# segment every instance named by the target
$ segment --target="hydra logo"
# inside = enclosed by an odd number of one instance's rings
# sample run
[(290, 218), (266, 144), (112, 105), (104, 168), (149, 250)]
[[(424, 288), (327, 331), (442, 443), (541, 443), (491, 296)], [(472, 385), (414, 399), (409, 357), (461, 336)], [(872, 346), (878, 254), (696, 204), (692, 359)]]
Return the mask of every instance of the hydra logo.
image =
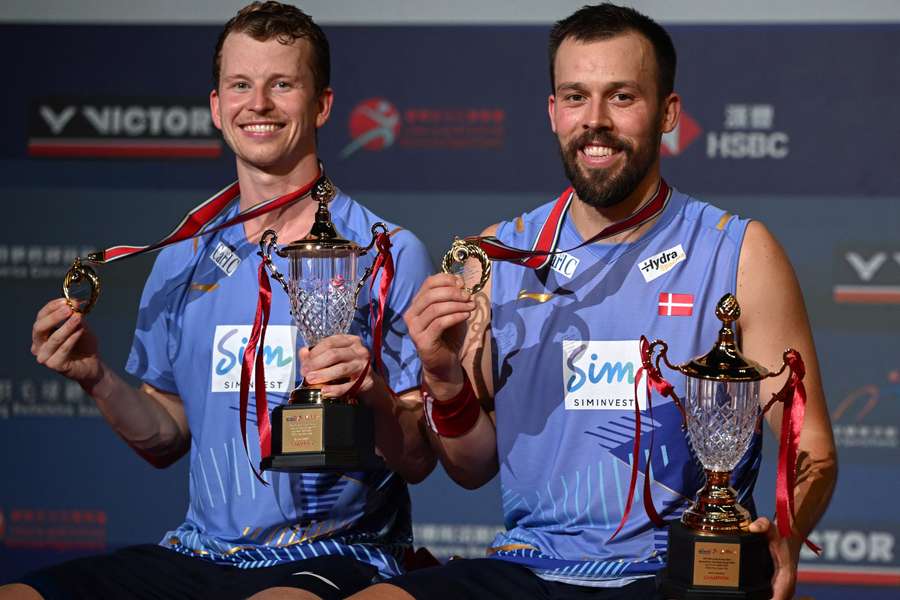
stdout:
[[(637, 368), (640, 364), (639, 345), (637, 341), (578, 341), (568, 340), (563, 342), (563, 366), (565, 405), (567, 410), (599, 409), (604, 410), (622, 410), (633, 409), (634, 397), (634, 384)], [(641, 385), (638, 395), (639, 408), (644, 409), (646, 404), (646, 389)]]
[(378, 98), (364, 100), (351, 111), (349, 127), (352, 140), (340, 153), (341, 158), (347, 158), (361, 149), (379, 151), (391, 146), (395, 142), (400, 126), (400, 115), (395, 106), (386, 100)]
[(673, 131), (663, 134), (661, 146), (661, 156), (678, 156), (699, 137), (703, 131), (697, 122), (686, 112), (682, 111), (680, 115), (679, 121)]
[(638, 267), (646, 282), (650, 282), (666, 273), (678, 264), (687, 259), (686, 254), (681, 244), (679, 244), (674, 247), (670, 248), (643, 260), (639, 263)]
[[(220, 325), (216, 327), (213, 344), (211, 372), (212, 383), (211, 392), (234, 392), (239, 390), (241, 367), (251, 329), (250, 325)], [(294, 382), (294, 350), (296, 343), (296, 328), (288, 325), (270, 325), (266, 332), (266, 344), (261, 350), (265, 367), (266, 391), (285, 392), (293, 388)], [(255, 384), (254, 376), (251, 376), (251, 390)]]

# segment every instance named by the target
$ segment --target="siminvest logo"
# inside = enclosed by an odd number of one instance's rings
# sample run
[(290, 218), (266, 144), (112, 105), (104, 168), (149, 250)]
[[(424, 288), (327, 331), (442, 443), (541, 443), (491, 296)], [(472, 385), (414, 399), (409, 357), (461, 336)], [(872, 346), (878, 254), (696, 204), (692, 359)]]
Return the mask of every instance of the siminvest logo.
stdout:
[(666, 133), (662, 136), (661, 151), (661, 156), (678, 156), (698, 138), (703, 132), (703, 130), (694, 118), (686, 112), (682, 111), (678, 123), (673, 131)]

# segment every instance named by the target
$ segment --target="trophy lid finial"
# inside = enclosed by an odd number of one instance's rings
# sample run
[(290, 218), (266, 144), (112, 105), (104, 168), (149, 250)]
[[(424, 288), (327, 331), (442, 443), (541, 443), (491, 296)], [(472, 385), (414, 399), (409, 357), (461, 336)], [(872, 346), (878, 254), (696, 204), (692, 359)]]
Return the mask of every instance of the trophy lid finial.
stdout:
[(337, 250), (360, 254), (361, 249), (359, 245), (342, 237), (337, 231), (332, 221), (328, 205), (336, 193), (335, 187), (327, 177), (323, 175), (315, 184), (312, 191), (312, 198), (319, 203), (310, 232), (306, 236), (292, 242), (277, 252), (282, 256), (296, 252), (301, 252), (305, 255), (310, 252)]
[(734, 294), (728, 293), (719, 300), (716, 307), (716, 315), (722, 322), (718, 340), (709, 352), (677, 367), (679, 371), (690, 377), (721, 381), (756, 381), (765, 378), (769, 371), (757, 363), (745, 357), (739, 350), (735, 341), (735, 334), (732, 324), (740, 318), (741, 313), (739, 304)]

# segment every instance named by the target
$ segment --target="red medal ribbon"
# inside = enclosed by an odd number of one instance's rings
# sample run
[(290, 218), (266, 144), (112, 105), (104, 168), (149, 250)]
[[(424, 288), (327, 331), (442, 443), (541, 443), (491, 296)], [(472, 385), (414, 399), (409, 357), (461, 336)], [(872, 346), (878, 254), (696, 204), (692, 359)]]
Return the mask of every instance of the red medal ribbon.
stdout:
[(518, 262), (529, 268), (539, 269), (547, 265), (552, 259), (553, 255), (572, 251), (631, 229), (636, 228), (648, 222), (660, 214), (665, 208), (671, 196), (671, 189), (664, 180), (660, 179), (658, 187), (652, 198), (636, 212), (624, 219), (608, 226), (590, 238), (574, 247), (561, 251), (555, 250), (561, 230), (564, 216), (574, 196), (573, 188), (569, 187), (559, 196), (538, 235), (532, 250), (517, 249), (505, 244), (493, 236), (475, 236), (464, 238), (469, 242), (476, 244), (493, 260), (512, 262)]
[[(240, 212), (230, 219), (212, 228), (206, 228), (208, 224), (225, 212), (232, 201), (240, 195), (240, 188), (238, 182), (230, 184), (187, 213), (174, 230), (156, 243), (145, 246), (115, 246), (89, 255), (86, 260), (100, 265), (129, 257), (151, 252), (181, 241), (211, 234), (258, 217), (270, 212), (287, 206), (309, 195), (316, 185), (326, 178), (320, 162), (318, 176), (297, 190), (257, 204)], [(260, 443), (261, 458), (271, 455), (271, 430), (265, 394), (264, 361), (264, 352), (257, 353), (257, 347), (263, 348), (265, 333), (269, 318), (271, 303), (271, 291), (264, 264), (261, 262), (259, 273), (259, 295), (254, 325), (243, 356), (240, 387), (240, 425), (244, 446), (249, 455), (246, 433), (246, 419), (248, 404), (250, 374), (255, 361), (256, 409)], [(254, 474), (264, 485), (268, 484), (251, 464)]]
[(180, 241), (211, 234), (236, 224), (242, 223), (291, 204), (307, 195), (320, 180), (325, 177), (323, 168), (320, 163), (318, 176), (311, 182), (292, 192), (257, 204), (239, 213), (227, 221), (209, 229), (204, 229), (208, 224), (225, 211), (228, 206), (240, 193), (239, 182), (232, 183), (190, 211), (172, 232), (154, 244), (143, 246), (115, 246), (89, 255), (86, 260), (100, 265), (131, 256), (151, 252)]

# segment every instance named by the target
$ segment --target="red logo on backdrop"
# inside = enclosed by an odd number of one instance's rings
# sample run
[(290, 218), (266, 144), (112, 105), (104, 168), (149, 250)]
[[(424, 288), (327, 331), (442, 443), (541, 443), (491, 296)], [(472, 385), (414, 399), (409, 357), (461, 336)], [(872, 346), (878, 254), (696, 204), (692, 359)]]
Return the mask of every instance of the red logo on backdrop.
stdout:
[(340, 152), (340, 158), (347, 158), (361, 150), (379, 151), (395, 145), (405, 149), (430, 150), (449, 150), (492, 149), (502, 148), (505, 140), (505, 110), (501, 108), (481, 107), (404, 107), (400, 109), (384, 98), (370, 98), (359, 103), (351, 112), (349, 120), (350, 141)]
[(682, 153), (703, 131), (697, 122), (687, 113), (682, 111), (678, 123), (673, 131), (662, 135), (661, 152), (661, 156), (676, 156)]
[(694, 303), (694, 299), (692, 294), (665, 293), (660, 293), (659, 297), (658, 314), (662, 316), (691, 316)]
[(836, 445), (840, 448), (873, 448), (881, 451), (900, 448), (900, 428), (891, 417), (890, 412), (900, 398), (900, 369), (890, 369), (882, 382), (864, 385), (849, 392), (832, 412), (832, 420)]
[(106, 546), (106, 532), (107, 516), (105, 511), (88, 509), (46, 509), (16, 508), (10, 510), (6, 534), (5, 545), (10, 548), (38, 548), (64, 550), (81, 549), (103, 550)]
[(372, 98), (363, 101), (351, 111), (349, 127), (352, 140), (341, 152), (341, 157), (346, 158), (362, 148), (367, 150), (378, 151), (393, 145), (400, 128), (400, 114), (394, 105), (385, 99), (377, 98)]

